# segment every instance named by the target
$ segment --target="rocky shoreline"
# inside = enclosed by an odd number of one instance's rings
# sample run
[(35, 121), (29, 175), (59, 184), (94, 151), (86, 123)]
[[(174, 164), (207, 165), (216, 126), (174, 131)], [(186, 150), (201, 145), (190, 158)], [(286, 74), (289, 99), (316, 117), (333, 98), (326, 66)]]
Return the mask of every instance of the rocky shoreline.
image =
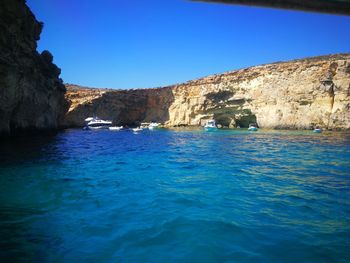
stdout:
[(166, 127), (189, 126), (199, 126), (209, 119), (215, 119), (217, 123), (223, 127), (247, 127), (250, 122), (257, 122), (260, 128), (281, 129), (311, 129), (316, 126), (334, 130), (350, 130), (350, 54), (338, 54), (262, 65), (211, 76), (168, 87), (152, 89), (116, 90), (86, 88), (67, 84), (66, 98), (70, 103), (70, 107), (62, 124), (65, 127), (82, 127), (84, 118), (89, 116), (96, 115), (102, 118), (112, 119), (116, 125), (137, 125), (142, 122), (156, 121), (163, 123)]
[(113, 120), (115, 125), (137, 126), (142, 122), (160, 122), (167, 127), (200, 126), (210, 119), (214, 119), (221, 127), (247, 127), (249, 123), (256, 122), (261, 128), (282, 129), (311, 129), (316, 126), (334, 130), (350, 130), (350, 54), (339, 54), (274, 63), (247, 68), (210, 76), (166, 87), (149, 89), (120, 90), (87, 88), (69, 84), (64, 85), (59, 76), (61, 71), (53, 62), (53, 57), (49, 51), (43, 51), (40, 55), (36, 50), (43, 24), (37, 20), (23, 0), (2, 0), (0, 4), (0, 125), (0, 135), (9, 135), (35, 133), (39, 131), (49, 131), (72, 127), (83, 127), (85, 118), (92, 116)]

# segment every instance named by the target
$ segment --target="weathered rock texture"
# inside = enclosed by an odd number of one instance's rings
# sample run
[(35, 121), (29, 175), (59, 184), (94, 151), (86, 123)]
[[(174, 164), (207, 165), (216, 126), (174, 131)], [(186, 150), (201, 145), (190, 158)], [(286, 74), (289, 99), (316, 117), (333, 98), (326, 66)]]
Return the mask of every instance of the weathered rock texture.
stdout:
[(90, 116), (97, 116), (106, 119), (111, 119), (116, 125), (138, 125), (142, 122), (158, 121), (163, 123), (169, 120), (169, 108), (173, 101), (172, 87), (154, 89), (120, 90), (113, 90), (86, 88), (67, 84), (67, 98), (71, 104), (70, 108), (67, 114), (63, 125), (67, 127), (80, 127), (84, 125), (84, 119)]
[(214, 118), (221, 126), (232, 127), (238, 126), (245, 127), (251, 122), (257, 122), (261, 128), (308, 129), (318, 125), (324, 128), (335, 129), (350, 129), (350, 54), (341, 54), (330, 56), (318, 57), (258, 66), (211, 76), (168, 87), (156, 89), (128, 90), (108, 90), (86, 89), (68, 86), (67, 98), (71, 101), (71, 106), (66, 117), (65, 126), (82, 126), (84, 118), (95, 115), (105, 118), (113, 119), (116, 124), (132, 125), (145, 121), (158, 121), (170, 126), (202, 125), (207, 119)]
[(59, 77), (60, 73), (60, 69), (52, 63), (53, 57), (47, 50), (40, 54), (36, 51), (37, 45), (36, 43), (40, 36), (43, 24), (37, 21), (31, 11), (26, 5), (24, 0), (1, 0), (0, 3), (0, 134), (11, 134), (23, 131), (43, 129), (52, 129), (57, 128), (60, 120), (64, 115), (68, 106), (64, 96), (65, 92), (65, 87)]

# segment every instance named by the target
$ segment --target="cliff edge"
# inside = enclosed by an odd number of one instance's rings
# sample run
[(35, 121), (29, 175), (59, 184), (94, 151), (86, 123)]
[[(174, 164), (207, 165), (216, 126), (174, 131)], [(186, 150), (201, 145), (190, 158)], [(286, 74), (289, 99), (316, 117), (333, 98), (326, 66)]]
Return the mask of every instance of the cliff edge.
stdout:
[(40, 130), (55, 129), (64, 116), (68, 106), (65, 97), (65, 87), (62, 81), (59, 77), (61, 71), (53, 62), (53, 56), (47, 51), (43, 51), (40, 55), (36, 50), (43, 24), (37, 21), (34, 15), (26, 5), (24, 0), (1, 0), (0, 5), (0, 116), (0, 134), (13, 134), (35, 130)]

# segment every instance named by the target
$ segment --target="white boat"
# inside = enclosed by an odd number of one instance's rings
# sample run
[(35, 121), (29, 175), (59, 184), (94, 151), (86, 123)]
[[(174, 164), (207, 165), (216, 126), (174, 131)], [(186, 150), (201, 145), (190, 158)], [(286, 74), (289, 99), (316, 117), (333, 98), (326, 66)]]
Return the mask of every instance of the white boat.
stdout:
[(112, 126), (108, 128), (110, 129), (108, 130), (114, 131), (118, 131), (123, 129), (123, 126)]
[(256, 124), (249, 124), (248, 132), (249, 131), (257, 131), (258, 129)]
[(215, 120), (208, 120), (204, 126), (204, 129), (207, 131), (212, 131), (217, 130), (217, 126), (216, 125)]
[(322, 129), (320, 128), (316, 128), (312, 131), (315, 133), (322, 133)]
[(86, 124), (86, 128), (89, 129), (107, 129), (112, 126), (112, 121), (107, 120), (103, 120), (97, 117), (90, 117), (85, 119)]
[(143, 129), (147, 129), (149, 127), (149, 123), (145, 122), (144, 122), (140, 124), (139, 128)]
[(95, 117), (89, 117), (84, 120), (86, 123), (87, 123), (95, 119), (93, 118)]
[(133, 128), (131, 129), (135, 132), (138, 132), (144, 130), (140, 127), (136, 127), (138, 128)]
[(151, 122), (148, 127), (151, 131), (152, 130), (159, 127), (160, 123)]

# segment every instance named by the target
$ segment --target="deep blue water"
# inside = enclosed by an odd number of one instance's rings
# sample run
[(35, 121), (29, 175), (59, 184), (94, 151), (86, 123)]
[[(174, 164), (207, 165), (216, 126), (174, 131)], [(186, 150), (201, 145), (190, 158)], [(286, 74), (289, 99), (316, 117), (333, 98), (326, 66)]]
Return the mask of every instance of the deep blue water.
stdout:
[(209, 132), (197, 130), (170, 130), (148, 131), (137, 134), (129, 132), (67, 130), (54, 136), (22, 138), (0, 142), (0, 262), (350, 262), (350, 134), (342, 133), (314, 134), (310, 132), (272, 131), (250, 133), (244, 130)]

